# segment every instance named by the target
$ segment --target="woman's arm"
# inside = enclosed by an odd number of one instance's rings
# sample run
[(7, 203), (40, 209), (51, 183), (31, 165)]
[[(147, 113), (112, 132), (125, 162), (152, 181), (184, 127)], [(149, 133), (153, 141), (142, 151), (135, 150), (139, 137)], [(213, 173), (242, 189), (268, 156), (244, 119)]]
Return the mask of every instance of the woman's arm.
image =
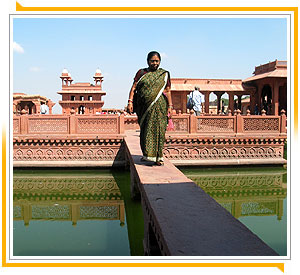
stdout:
[(128, 101), (127, 110), (130, 114), (133, 113), (133, 100), (134, 92), (136, 88), (137, 82), (134, 82), (130, 90), (129, 97)]
[(166, 87), (164, 91), (165, 94), (168, 100), (168, 115), (171, 119), (173, 107), (171, 93), (170, 87)]

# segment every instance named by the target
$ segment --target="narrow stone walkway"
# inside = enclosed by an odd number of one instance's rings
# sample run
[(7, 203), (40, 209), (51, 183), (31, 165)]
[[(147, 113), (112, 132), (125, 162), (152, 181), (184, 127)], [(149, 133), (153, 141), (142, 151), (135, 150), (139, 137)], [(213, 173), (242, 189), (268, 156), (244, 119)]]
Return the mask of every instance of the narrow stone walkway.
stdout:
[(140, 192), (143, 209), (145, 225), (144, 244), (145, 255), (182, 256), (278, 256), (278, 254), (254, 234), (192, 181), (188, 178), (169, 161), (165, 160), (165, 166), (150, 166), (140, 160), (142, 155), (139, 144), (139, 132), (128, 131), (125, 138), (125, 142), (127, 157), (130, 164), (132, 190), (137, 190)]
[(134, 165), (137, 173), (139, 177), (141, 183), (146, 184), (154, 184), (175, 183), (190, 182), (194, 182), (189, 179), (166, 158), (164, 160), (164, 166), (151, 165), (151, 162), (141, 161), (142, 153), (140, 148), (139, 137), (139, 132), (133, 131), (128, 131), (125, 139), (126, 144), (130, 151), (130, 155), (128, 157), (130, 158), (130, 162), (135, 164)]

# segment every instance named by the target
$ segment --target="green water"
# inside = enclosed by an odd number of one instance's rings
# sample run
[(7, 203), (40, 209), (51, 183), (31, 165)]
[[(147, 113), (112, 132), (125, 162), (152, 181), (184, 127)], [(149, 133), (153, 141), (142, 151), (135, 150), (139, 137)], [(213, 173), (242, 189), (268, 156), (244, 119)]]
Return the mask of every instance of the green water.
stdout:
[(143, 237), (143, 216), (140, 202), (132, 201), (130, 197), (130, 176), (128, 171), (104, 170), (14, 170), (14, 190), (13, 194), (14, 200), (13, 247), (13, 256), (120, 256), (143, 255), (142, 241)]
[[(24, 170), (16, 169), (14, 173), (14, 197), (13, 256), (143, 256), (143, 216), (140, 202), (131, 200), (130, 193), (130, 176), (128, 171), (122, 170), (45, 170)], [(185, 174), (265, 242), (282, 256), (287, 255), (287, 229), (286, 198), (287, 190), (286, 186), (287, 176), (286, 170), (282, 168), (238, 168), (197, 168), (181, 169)]]
[(275, 250), (280, 256), (287, 256), (287, 201), (286, 197), (287, 193), (287, 174), (286, 169), (282, 168), (269, 167), (255, 168), (226, 168), (198, 169), (200, 168), (181, 169), (184, 174), (191, 179), (207, 193), (267, 244)]

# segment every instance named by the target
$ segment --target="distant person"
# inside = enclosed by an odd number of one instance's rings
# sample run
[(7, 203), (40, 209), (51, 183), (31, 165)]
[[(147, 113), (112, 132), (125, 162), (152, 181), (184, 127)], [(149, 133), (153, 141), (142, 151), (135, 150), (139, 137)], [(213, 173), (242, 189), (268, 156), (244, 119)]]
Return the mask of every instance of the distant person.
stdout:
[(187, 100), (192, 102), (192, 108), (195, 112), (195, 115), (198, 116), (201, 114), (202, 110), (202, 105), (204, 101), (203, 99), (203, 95), (200, 92), (200, 88), (195, 86), (194, 91), (192, 91), (189, 95), (189, 99)]
[(40, 110), (41, 115), (42, 114), (46, 114), (47, 112), (47, 108), (45, 104), (43, 103), (41, 103)]
[(153, 51), (148, 54), (147, 58), (148, 68), (139, 69), (134, 78), (134, 82), (130, 90), (127, 109), (131, 113), (135, 111), (138, 117), (138, 122), (140, 126), (140, 144), (143, 155), (141, 161), (152, 161), (158, 166), (163, 165), (163, 151), (165, 140), (165, 134), (169, 118), (171, 117), (173, 107), (170, 88), (171, 86), (170, 76), (169, 72), (159, 67), (162, 58), (158, 52)]

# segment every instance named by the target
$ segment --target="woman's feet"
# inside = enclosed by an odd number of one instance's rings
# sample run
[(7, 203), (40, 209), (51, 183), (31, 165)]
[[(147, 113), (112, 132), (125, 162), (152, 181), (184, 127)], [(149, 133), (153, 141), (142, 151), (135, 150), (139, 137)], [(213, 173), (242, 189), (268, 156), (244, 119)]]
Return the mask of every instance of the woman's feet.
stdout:
[(161, 160), (157, 161), (154, 163), (158, 166), (163, 166), (164, 164), (165, 163)]
[(147, 158), (148, 157), (142, 156), (140, 159), (140, 161), (145, 162), (151, 163), (157, 166), (163, 166), (164, 164), (163, 160), (162, 159), (155, 161), (152, 160)]

